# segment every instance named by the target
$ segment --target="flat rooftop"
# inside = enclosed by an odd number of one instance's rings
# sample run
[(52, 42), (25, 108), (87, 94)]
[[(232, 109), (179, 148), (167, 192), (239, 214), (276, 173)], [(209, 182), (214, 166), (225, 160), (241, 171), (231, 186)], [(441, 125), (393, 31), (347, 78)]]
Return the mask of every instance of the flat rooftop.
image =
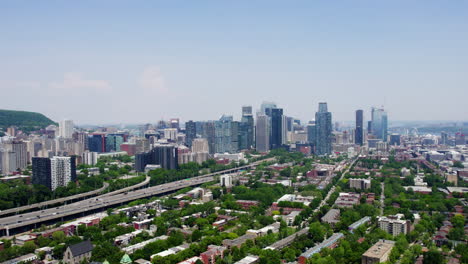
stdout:
[(363, 255), (363, 256), (371, 258), (377, 258), (379, 259), (393, 248), (395, 242), (390, 240), (379, 240), (379, 241), (366, 251)]

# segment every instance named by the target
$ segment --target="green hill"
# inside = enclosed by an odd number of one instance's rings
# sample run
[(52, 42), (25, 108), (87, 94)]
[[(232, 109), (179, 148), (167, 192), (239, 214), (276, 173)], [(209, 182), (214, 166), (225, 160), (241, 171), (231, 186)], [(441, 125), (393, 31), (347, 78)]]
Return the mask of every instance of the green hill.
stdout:
[(47, 126), (52, 124), (56, 124), (56, 123), (42, 114), (34, 112), (21, 111), (5, 110), (0, 110), (0, 132), (5, 131), (7, 127), (13, 126), (17, 126), (21, 130), (27, 132), (47, 127)]

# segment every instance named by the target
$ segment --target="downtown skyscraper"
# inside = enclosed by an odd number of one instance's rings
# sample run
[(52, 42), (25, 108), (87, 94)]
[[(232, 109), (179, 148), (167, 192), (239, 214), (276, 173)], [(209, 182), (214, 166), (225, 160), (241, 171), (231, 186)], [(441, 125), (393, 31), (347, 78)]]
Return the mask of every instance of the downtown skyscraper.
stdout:
[(233, 120), (233, 116), (223, 115), (219, 120), (215, 122), (215, 153), (234, 153), (238, 151), (239, 147), (239, 122)]
[(262, 113), (257, 113), (255, 135), (256, 150), (259, 152), (266, 152), (270, 150), (270, 144), (269, 140), (270, 136), (269, 129), (269, 117), (266, 115)]
[(388, 119), (387, 112), (382, 108), (372, 108), (372, 133), (376, 139), (379, 139), (383, 141), (383, 142), (387, 142), (388, 132)]
[(63, 138), (72, 138), (74, 130), (74, 124), (72, 120), (63, 120), (59, 122), (59, 136)]
[(281, 108), (272, 108), (271, 111), (271, 135), (270, 148), (272, 149), (276, 149), (281, 147), (283, 142), (283, 109)]
[(252, 106), (243, 106), (242, 109), (242, 116), (239, 129), (239, 149), (243, 150), (252, 148), (254, 144), (254, 120), (252, 112)]
[(317, 155), (328, 155), (332, 153), (332, 113), (328, 111), (326, 102), (319, 103), (319, 107), (318, 111), (315, 116), (316, 123), (315, 128), (316, 126), (315, 141), (315, 151)]
[(185, 141), (187, 146), (189, 147), (193, 146), (192, 145), (193, 140), (196, 138), (197, 129), (196, 131), (196, 123), (191, 120), (185, 123), (185, 131), (186, 137)]
[(362, 147), (364, 140), (363, 121), (363, 110), (357, 110), (356, 113), (355, 135), (355, 144), (361, 145)]

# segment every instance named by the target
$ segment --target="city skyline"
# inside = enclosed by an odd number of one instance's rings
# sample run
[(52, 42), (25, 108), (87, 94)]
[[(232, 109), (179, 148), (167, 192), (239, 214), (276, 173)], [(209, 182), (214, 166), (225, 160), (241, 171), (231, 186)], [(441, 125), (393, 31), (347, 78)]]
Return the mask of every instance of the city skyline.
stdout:
[(226, 113), (240, 119), (240, 105), (252, 105), (256, 110), (262, 101), (276, 101), (288, 116), (311, 121), (318, 102), (327, 102), (337, 121), (353, 121), (355, 110), (384, 106), (392, 120), (466, 120), (468, 110), (460, 106), (468, 94), (467, 34), (462, 34), (468, 27), (468, 4), (463, 2), (441, 3), (434, 1), (394, 1), (390, 3), (333, 3), (301, 1), (293, 3), (263, 2), (251, 3), (245, 2), (227, 3), (211, 2), (183, 3), (133, 3), (102, 1), (95, 3), (30, 3), (26, 5), (14, 1), (2, 3), (0, 31), (3, 35), (0, 68), (0, 92), (12, 100), (2, 100), (2, 108), (41, 112), (57, 121), (68, 118), (79, 124), (130, 123), (145, 123), (176, 116), (184, 120), (214, 120)]

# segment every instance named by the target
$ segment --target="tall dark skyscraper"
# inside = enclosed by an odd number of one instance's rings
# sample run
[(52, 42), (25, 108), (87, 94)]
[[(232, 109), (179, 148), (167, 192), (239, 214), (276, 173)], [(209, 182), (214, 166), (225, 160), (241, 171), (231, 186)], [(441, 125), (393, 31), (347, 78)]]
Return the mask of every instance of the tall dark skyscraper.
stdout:
[(106, 150), (106, 139), (105, 134), (91, 134), (88, 139), (88, 143), (89, 151), (94, 152), (100, 152), (98, 153), (105, 152)]
[(356, 113), (356, 119), (355, 136), (355, 144), (363, 145), (363, 110), (357, 110)]
[(32, 183), (34, 184), (43, 185), (50, 189), (52, 188), (51, 183), (51, 160), (48, 158), (37, 157), (33, 157), (32, 160)]
[(215, 152), (215, 123), (212, 121), (208, 121), (203, 123), (201, 133), (202, 137), (207, 139), (209, 147), (209, 152), (210, 154), (214, 154)]
[(241, 122), (239, 128), (239, 147), (241, 150), (245, 149), (249, 149), (253, 147), (254, 143), (254, 121), (252, 111), (252, 107), (250, 106), (243, 106), (242, 109), (242, 115)]
[(186, 143), (187, 147), (191, 147), (192, 146), (192, 142), (196, 137), (197, 130), (196, 127), (196, 123), (191, 120), (185, 123)]
[(231, 146), (230, 148), (232, 153), (235, 153), (239, 151), (239, 147), (240, 129), (241, 126), (239, 121), (235, 121), (231, 122), (231, 127), (230, 131), (231, 139)]
[(135, 154), (135, 169), (140, 172), (144, 172), (146, 165), (150, 164), (155, 165), (159, 165), (165, 169), (178, 169), (178, 153), (177, 149), (174, 145), (168, 144), (161, 144), (155, 146), (151, 151), (143, 153)]
[(323, 103), (319, 103), (319, 109), (315, 116), (316, 124), (316, 155), (328, 155), (332, 153), (332, 116), (331, 112), (328, 112), (327, 103), (321, 102)]
[(281, 147), (282, 145), (282, 137), (283, 131), (282, 127), (283, 113), (283, 109), (279, 108), (274, 108), (272, 109), (271, 110), (271, 139), (270, 146), (271, 144), (271, 149), (276, 149)]

